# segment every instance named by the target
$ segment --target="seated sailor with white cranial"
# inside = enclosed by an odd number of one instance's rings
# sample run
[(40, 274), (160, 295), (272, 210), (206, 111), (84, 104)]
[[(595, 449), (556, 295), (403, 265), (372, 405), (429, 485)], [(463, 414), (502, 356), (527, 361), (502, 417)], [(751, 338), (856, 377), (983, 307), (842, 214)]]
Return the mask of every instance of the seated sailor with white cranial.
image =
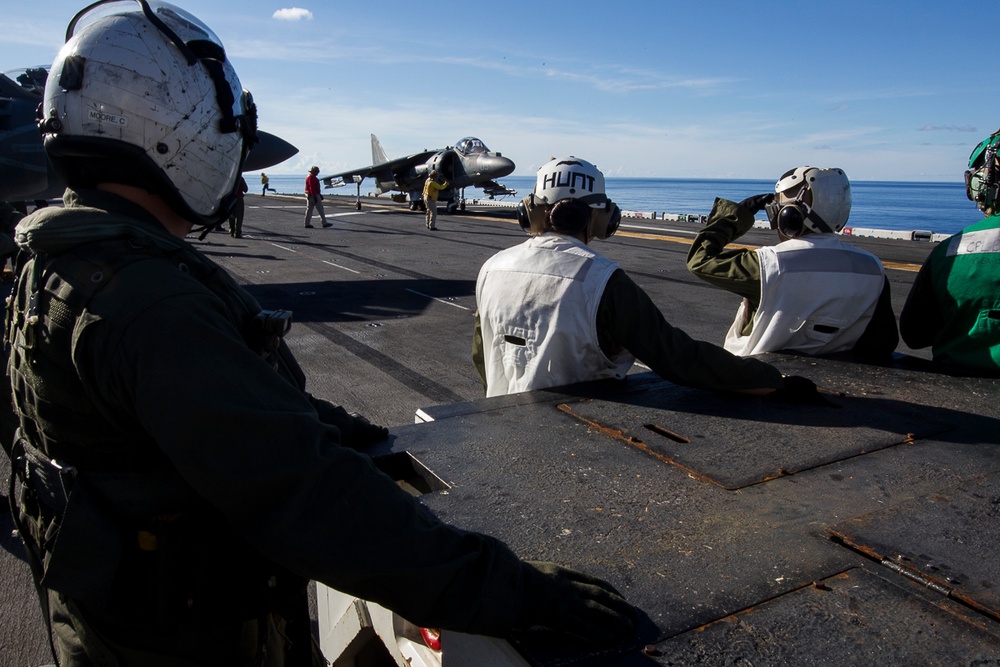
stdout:
[(714, 345), (693, 339), (668, 323), (648, 295), (615, 263), (588, 247), (592, 238), (606, 239), (615, 233), (620, 219), (620, 209), (606, 196), (604, 176), (592, 163), (573, 157), (553, 159), (538, 170), (534, 191), (518, 207), (519, 224), (532, 236), (523, 243), (496, 254), (482, 266), (477, 283), (477, 312), (472, 355), (488, 397), (603, 378), (623, 378), (637, 357), (666, 380), (698, 388), (766, 395), (797, 387), (803, 396), (815, 395), (815, 387), (805, 378), (784, 378), (776, 368), (756, 360), (739, 358)]
[[(866, 360), (888, 360), (898, 342), (898, 333), (891, 305), (889, 284), (879, 258), (846, 242), (837, 234), (847, 223), (852, 201), (849, 181), (842, 169), (806, 167), (791, 169), (777, 181), (774, 194), (754, 195), (738, 203), (717, 198), (706, 227), (696, 236), (686, 263), (691, 272), (709, 283), (744, 297), (725, 340), (725, 349), (742, 356), (775, 351), (793, 351), (813, 355), (849, 351)], [(755, 213), (765, 209), (781, 243), (754, 249), (726, 247), (753, 227)]]

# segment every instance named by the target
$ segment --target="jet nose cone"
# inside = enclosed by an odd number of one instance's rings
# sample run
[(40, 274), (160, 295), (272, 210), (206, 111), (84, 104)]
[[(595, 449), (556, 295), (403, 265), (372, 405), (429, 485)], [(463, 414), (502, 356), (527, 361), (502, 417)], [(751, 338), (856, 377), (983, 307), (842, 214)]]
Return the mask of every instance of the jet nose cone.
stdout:
[(513, 161), (505, 157), (492, 154), (483, 158), (482, 165), (483, 172), (487, 174), (492, 178), (500, 178), (508, 175), (514, 171), (515, 165)]

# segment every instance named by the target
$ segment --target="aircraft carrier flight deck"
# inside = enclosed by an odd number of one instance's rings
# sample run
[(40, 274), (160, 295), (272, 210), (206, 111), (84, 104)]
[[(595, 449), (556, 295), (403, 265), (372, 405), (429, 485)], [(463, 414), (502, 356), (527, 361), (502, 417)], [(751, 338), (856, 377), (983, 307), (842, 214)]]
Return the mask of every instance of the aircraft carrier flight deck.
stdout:
[[(435, 478), (445, 485), (426, 489), (420, 499), (444, 520), (505, 539), (523, 557), (558, 561), (609, 580), (648, 616), (633, 644), (598, 654), (540, 633), (527, 633), (513, 643), (529, 665), (1000, 665), (1000, 569), (996, 556), (1000, 525), (1000, 379), (955, 377), (931, 367), (929, 351), (900, 347), (890, 368), (775, 353), (764, 357), (785, 373), (811, 377), (825, 392), (833, 406), (790, 406), (678, 387), (637, 366), (627, 380), (486, 399), (470, 356), (477, 270), (489, 256), (526, 239), (511, 212), (480, 206), (437, 218), (438, 231), (426, 230), (422, 213), (378, 199), (324, 195), (331, 228), (303, 228), (303, 197), (247, 195), (243, 239), (216, 231), (192, 243), (233, 274), (266, 307), (293, 311), (293, 327), (286, 339), (306, 372), (309, 391), (390, 427), (391, 438), (371, 453), (380, 461), (405, 453), (417, 474)], [(684, 261), (699, 224), (625, 219), (614, 238), (592, 242), (647, 291), (669, 322), (696, 338), (721, 344), (740, 300), (688, 274)], [(35, 593), (7, 517), (0, 554), (0, 665), (40, 665), (51, 661)], [(859, 238), (852, 241), (884, 259), (897, 317), (931, 243)], [(760, 245), (776, 243), (774, 231), (752, 230), (739, 243)]]

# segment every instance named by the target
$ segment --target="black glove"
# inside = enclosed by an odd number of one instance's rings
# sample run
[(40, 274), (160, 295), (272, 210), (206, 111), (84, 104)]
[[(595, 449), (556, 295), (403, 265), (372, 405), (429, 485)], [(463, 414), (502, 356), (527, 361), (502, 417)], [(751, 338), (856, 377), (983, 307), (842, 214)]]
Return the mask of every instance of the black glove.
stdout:
[(752, 214), (756, 214), (764, 209), (766, 205), (773, 201), (774, 197), (774, 193), (765, 193), (751, 196), (738, 203), (738, 204)]
[(357, 413), (350, 413), (352, 420), (352, 431), (349, 445), (356, 447), (363, 447), (378, 442), (387, 438), (389, 434), (387, 427), (373, 424), (365, 417)]
[(800, 376), (783, 376), (784, 386), (776, 390), (766, 397), (770, 400), (794, 404), (804, 404), (828, 406), (833, 405), (819, 393), (816, 385), (810, 379)]
[(549, 562), (525, 561), (525, 599), (516, 627), (526, 629), (535, 626), (542, 626), (570, 634), (580, 639), (597, 644), (610, 645), (626, 641), (635, 634), (638, 612), (606, 581)]

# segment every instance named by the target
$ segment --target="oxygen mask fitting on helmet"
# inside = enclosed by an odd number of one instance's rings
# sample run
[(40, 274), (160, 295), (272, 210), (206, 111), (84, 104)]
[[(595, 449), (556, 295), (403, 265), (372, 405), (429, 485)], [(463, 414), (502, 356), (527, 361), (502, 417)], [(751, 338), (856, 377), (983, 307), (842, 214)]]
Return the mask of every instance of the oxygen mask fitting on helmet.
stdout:
[(776, 230), (785, 236), (793, 238), (801, 235), (805, 229), (805, 222), (813, 212), (811, 208), (800, 196), (806, 191), (804, 187), (794, 199), (787, 199), (781, 194), (765, 206), (765, 211), (770, 223), (771, 230)]

